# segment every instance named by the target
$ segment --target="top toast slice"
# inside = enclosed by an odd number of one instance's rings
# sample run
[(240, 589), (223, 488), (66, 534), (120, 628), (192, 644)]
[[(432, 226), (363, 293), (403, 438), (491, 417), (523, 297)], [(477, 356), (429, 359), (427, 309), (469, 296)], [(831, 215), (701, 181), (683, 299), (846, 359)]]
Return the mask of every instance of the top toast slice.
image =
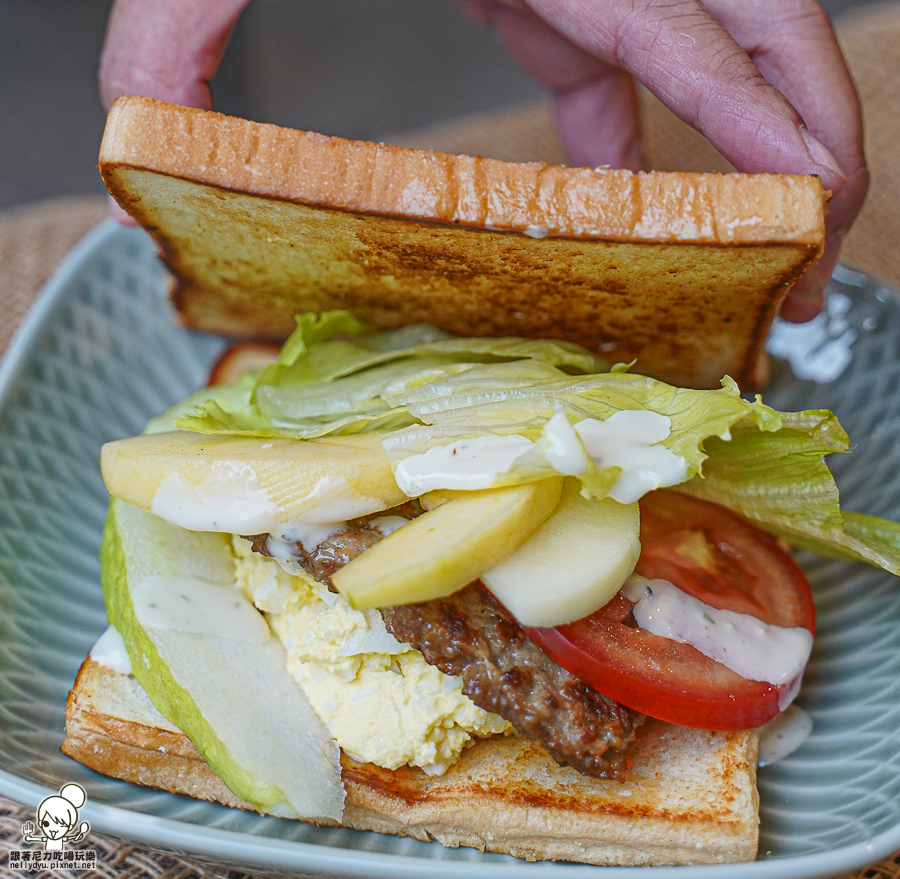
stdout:
[(325, 137), (136, 97), (122, 97), (111, 110), (101, 148), (99, 169), (110, 192), (156, 239), (175, 281), (174, 301), (186, 326), (244, 336), (285, 337), (297, 312), (347, 308), (378, 329), (425, 321), (461, 335), (511, 335), (560, 338), (579, 342), (611, 362), (636, 360), (635, 370), (686, 387), (715, 387), (726, 373), (747, 389), (758, 383), (757, 366), (768, 327), (789, 286), (823, 250), (825, 194), (817, 177), (785, 175), (645, 173), (504, 162)]

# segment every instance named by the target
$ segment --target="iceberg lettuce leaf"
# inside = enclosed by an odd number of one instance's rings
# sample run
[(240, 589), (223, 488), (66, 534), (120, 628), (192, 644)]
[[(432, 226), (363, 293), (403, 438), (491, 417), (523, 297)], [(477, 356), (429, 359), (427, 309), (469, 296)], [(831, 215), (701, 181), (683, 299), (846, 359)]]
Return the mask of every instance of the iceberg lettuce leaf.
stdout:
[[(622, 411), (652, 412), (667, 419), (668, 433), (656, 443), (684, 461), (683, 481), (666, 483), (734, 510), (769, 531), (825, 555), (871, 562), (900, 574), (900, 525), (856, 513), (841, 513), (836, 485), (823, 456), (849, 450), (848, 437), (833, 414), (822, 409), (781, 414), (757, 400), (744, 399), (733, 381), (725, 377), (721, 388), (704, 391), (676, 388), (616, 365), (610, 370), (597, 356), (571, 343), (527, 339), (457, 338), (425, 324), (375, 333), (347, 312), (330, 312), (320, 316), (302, 315), (275, 364), (244, 377), (233, 387), (201, 390), (162, 416), (156, 423), (207, 433), (233, 433), (264, 437), (308, 438), (377, 431), (396, 473), (403, 462), (441, 446), (484, 437), (518, 434), (533, 444), (495, 477), (495, 486), (530, 481), (561, 472), (560, 442), (566, 449), (565, 461), (581, 462), (577, 474), (586, 497), (603, 497), (611, 492), (623, 469), (597, 452), (589, 456), (577, 428), (585, 420), (604, 422)], [(549, 430), (552, 418), (566, 418), (564, 435)]]
[[(428, 384), (421, 388), (414, 402), (408, 403), (409, 412), (421, 422), (384, 439), (385, 450), (395, 467), (406, 456), (423, 454), (436, 445), (489, 434), (519, 433), (535, 441), (554, 413), (562, 411), (575, 426), (585, 419), (604, 421), (623, 410), (652, 411), (669, 419), (669, 434), (659, 443), (686, 461), (687, 479), (699, 473), (706, 456), (703, 444), (708, 437), (729, 437), (733, 426), (749, 420), (755, 432), (780, 430), (781, 415), (759, 401), (745, 401), (732, 381), (727, 379), (719, 390), (707, 391), (674, 388), (656, 380), (624, 372), (519, 383), (515, 382), (517, 364), (504, 364), (493, 367), (494, 378), (508, 372), (510, 379), (485, 388), (482, 369), (443, 378), (444, 396), (427, 396)], [(535, 478), (551, 473), (552, 465), (543, 457), (531, 454), (520, 466), (496, 483)], [(600, 461), (578, 476), (593, 485), (606, 485), (609, 480)], [(471, 384), (473, 374), (479, 378), (478, 385)]]
[(783, 414), (784, 428), (766, 434), (746, 425), (737, 426), (728, 442), (713, 437), (706, 444), (707, 457), (700, 475), (677, 488), (681, 491), (713, 501), (736, 511), (771, 533), (825, 556), (872, 563), (900, 575), (900, 525), (883, 519), (840, 510), (838, 489), (823, 456), (849, 450), (849, 439), (834, 415), (825, 409)]
[(345, 311), (331, 311), (318, 316), (309, 314), (297, 316), (297, 327), (285, 343), (277, 361), (263, 370), (256, 383), (256, 391), (265, 386), (303, 387), (344, 377), (391, 361), (435, 357), (445, 358), (449, 362), (485, 362), (511, 360), (537, 360), (577, 372), (601, 371), (608, 368), (605, 362), (577, 344), (550, 340), (481, 337), (459, 338), (429, 325), (420, 324), (369, 334), (366, 325)]
[[(563, 378), (568, 374), (607, 369), (605, 362), (575, 343), (517, 338), (457, 338), (437, 328), (422, 324), (371, 334), (364, 324), (347, 312), (335, 311), (320, 315), (298, 315), (296, 328), (283, 347), (277, 360), (254, 375), (242, 377), (239, 384), (253, 388), (249, 398), (232, 401), (209, 395), (215, 406), (196, 401), (193, 411), (181, 417), (177, 426), (201, 432), (237, 432), (266, 436), (267, 424), (273, 436), (307, 437), (370, 430), (384, 430), (387, 423), (400, 427), (419, 421), (406, 405), (406, 399), (417, 400), (422, 388), (429, 387), (422, 398), (454, 396), (456, 385), (443, 386), (441, 380), (483, 366), (512, 367), (501, 371), (495, 384), (511, 386)], [(491, 377), (484, 370), (463, 384), (491, 386)]]

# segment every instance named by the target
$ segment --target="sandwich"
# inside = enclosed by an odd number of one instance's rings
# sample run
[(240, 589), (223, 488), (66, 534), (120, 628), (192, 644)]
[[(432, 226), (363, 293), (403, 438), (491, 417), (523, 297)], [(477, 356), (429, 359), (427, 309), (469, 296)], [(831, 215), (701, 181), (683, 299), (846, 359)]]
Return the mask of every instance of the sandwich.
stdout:
[[(847, 435), (829, 412), (778, 413), (725, 378), (708, 390), (719, 356), (732, 357), (729, 318), (672, 339), (665, 323), (692, 294), (696, 305), (715, 298), (713, 279), (737, 282), (754, 322), (730, 363), (746, 387), (757, 380), (761, 335), (788, 285), (821, 249), (823, 193), (809, 178), (651, 175), (516, 166), (336, 141), (129, 97), (112, 110), (100, 164), (110, 190), (160, 242), (182, 321), (201, 328), (270, 337), (284, 333), (283, 310), (302, 311), (279, 354), (196, 393), (152, 421), (143, 435), (105, 445), (101, 465), (112, 499), (103, 545), (103, 587), (112, 626), (80, 670), (68, 703), (65, 753), (110, 776), (278, 815), (506, 852), (521, 857), (622, 865), (749, 861), (757, 851), (756, 730), (787, 707), (799, 689), (815, 626), (811, 590), (783, 540), (900, 572), (897, 526), (841, 509), (823, 454), (849, 450)], [(563, 313), (547, 308), (568, 284), (588, 302)], [(521, 258), (531, 269), (520, 289), (511, 279)], [(696, 354), (706, 332), (713, 366)], [(621, 314), (602, 314), (603, 302), (618, 302)]]

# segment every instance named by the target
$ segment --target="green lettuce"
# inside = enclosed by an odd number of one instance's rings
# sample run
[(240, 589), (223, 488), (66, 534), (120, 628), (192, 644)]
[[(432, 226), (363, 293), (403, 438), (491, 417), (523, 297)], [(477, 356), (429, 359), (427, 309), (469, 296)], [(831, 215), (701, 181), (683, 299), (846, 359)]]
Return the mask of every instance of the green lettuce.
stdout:
[[(588, 418), (603, 421), (624, 410), (652, 411), (669, 419), (668, 435), (658, 443), (685, 460), (685, 480), (700, 473), (705, 457), (704, 440), (710, 437), (728, 438), (733, 425), (748, 420), (757, 432), (779, 430), (782, 423), (779, 414), (759, 401), (745, 401), (730, 378), (719, 390), (705, 391), (675, 388), (660, 381), (618, 370), (603, 374), (565, 378), (519, 386), (481, 388), (467, 384), (465, 373), (443, 380), (448, 393), (441, 397), (425, 396), (423, 388), (405, 405), (421, 423), (384, 436), (383, 444), (395, 470), (407, 458), (427, 453), (432, 447), (473, 437), (489, 435), (520, 434), (536, 442), (539, 446), (529, 455), (516, 461), (516, 467), (497, 477), (495, 484), (500, 485), (545, 477), (557, 472), (551, 458), (538, 452), (553, 441), (544, 429), (555, 413), (562, 412), (575, 425)], [(586, 469), (577, 474), (586, 496), (606, 496), (620, 469), (590, 459)], [(494, 367), (495, 378), (501, 373), (515, 374), (515, 364)]]
[(347, 312), (331, 312), (321, 316), (302, 315), (275, 363), (229, 387), (199, 392), (166, 416), (165, 424), (201, 432), (304, 439), (378, 430), (395, 472), (436, 447), (479, 438), (518, 435), (530, 441), (525, 450), (495, 476), (493, 485), (527, 482), (560, 472), (559, 444), (567, 444), (578, 469), (584, 495), (601, 497), (611, 493), (622, 467), (589, 458), (577, 429), (584, 420), (603, 422), (622, 411), (649, 411), (668, 419), (668, 433), (657, 443), (685, 462), (676, 489), (730, 507), (772, 533), (825, 555), (870, 562), (900, 575), (900, 524), (840, 510), (838, 491), (824, 456), (849, 450), (849, 439), (833, 414), (822, 409), (782, 414), (756, 399), (746, 400), (727, 376), (717, 390), (682, 389), (628, 371), (626, 366), (609, 367), (592, 353), (571, 343), (517, 338), (458, 338), (424, 324), (374, 334)]
[(500, 383), (506, 386), (564, 378), (570, 374), (596, 373), (608, 368), (604, 361), (574, 343), (518, 338), (458, 338), (436, 328), (420, 324), (368, 335), (364, 324), (347, 312), (336, 311), (318, 315), (302, 315), (296, 319), (297, 327), (285, 343), (276, 362), (264, 368), (249, 384), (250, 392), (245, 398), (224, 400), (212, 393), (208, 403), (197, 402), (179, 416), (176, 426), (202, 433), (239, 433), (248, 435), (311, 438), (332, 434), (393, 430), (419, 421), (402, 402), (403, 395), (447, 377), (474, 370), (470, 385), (488, 380), (476, 367), (514, 363)]

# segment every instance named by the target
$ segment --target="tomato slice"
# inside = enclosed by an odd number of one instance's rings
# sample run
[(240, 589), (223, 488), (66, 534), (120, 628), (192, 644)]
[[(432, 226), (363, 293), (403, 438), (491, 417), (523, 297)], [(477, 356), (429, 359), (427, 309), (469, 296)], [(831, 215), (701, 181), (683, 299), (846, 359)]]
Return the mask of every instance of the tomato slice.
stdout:
[[(742, 729), (760, 726), (778, 714), (785, 688), (744, 678), (690, 646), (637, 628), (631, 615), (632, 603), (620, 594), (598, 611), (580, 620), (554, 628), (527, 628), (528, 634), (564, 668), (617, 701), (647, 715), (682, 725), (712, 730)], [(721, 506), (673, 491), (657, 490), (641, 499), (641, 555), (635, 570), (644, 577), (666, 579), (698, 599), (717, 608), (749, 613), (778, 626), (802, 626), (815, 633), (815, 610), (808, 581), (798, 565), (773, 537)]]

